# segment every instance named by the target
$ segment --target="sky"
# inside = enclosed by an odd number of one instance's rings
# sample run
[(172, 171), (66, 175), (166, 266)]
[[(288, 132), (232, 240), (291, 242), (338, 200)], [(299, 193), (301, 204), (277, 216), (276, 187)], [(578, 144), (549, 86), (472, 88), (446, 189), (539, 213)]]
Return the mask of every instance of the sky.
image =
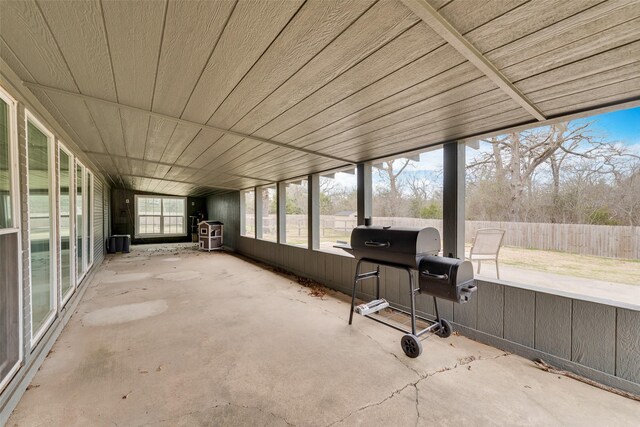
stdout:
[(602, 132), (608, 140), (620, 142), (626, 145), (640, 146), (640, 107), (617, 111), (581, 119), (575, 120), (575, 122), (580, 123), (590, 121), (594, 122), (594, 128)]

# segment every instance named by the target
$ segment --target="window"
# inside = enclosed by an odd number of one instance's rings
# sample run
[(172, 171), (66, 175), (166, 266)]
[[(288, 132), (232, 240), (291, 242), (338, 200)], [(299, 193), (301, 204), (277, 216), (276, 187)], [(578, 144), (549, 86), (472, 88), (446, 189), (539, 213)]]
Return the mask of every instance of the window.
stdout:
[(27, 136), (29, 229), (31, 288), (30, 292), (31, 300), (31, 324), (32, 346), (38, 341), (55, 316), (57, 306), (55, 256), (55, 219), (53, 214), (55, 203), (55, 194), (52, 190), (53, 176), (52, 172), (53, 142), (53, 135), (31, 115), (27, 112)]
[[(479, 229), (496, 229), (505, 231), (498, 257), (500, 279), (513, 282), (533, 281), (535, 285), (556, 289), (577, 291), (594, 297), (619, 298), (638, 304), (640, 300), (631, 293), (628, 285), (640, 285), (637, 230), (640, 223), (640, 164), (638, 138), (640, 134), (640, 107), (489, 138), (469, 143), (466, 148), (466, 209), (465, 238), (468, 254)], [(495, 260), (482, 261), (475, 259), (473, 263), (479, 271), (479, 276), (494, 279), (498, 278)]]
[(162, 207), (164, 222), (164, 234), (180, 234), (184, 233), (184, 223), (185, 203), (185, 199), (164, 199)]
[(443, 179), (443, 150), (440, 146), (431, 150), (380, 161), (373, 164), (372, 175), (372, 220), (374, 225), (409, 227), (433, 227), (437, 228), (442, 238), (442, 220), (443, 210), (442, 201)]
[(136, 206), (137, 228), (136, 236), (151, 236), (186, 235), (186, 198), (135, 195), (135, 200)]
[(248, 237), (255, 237), (255, 190), (245, 190), (241, 192), (241, 235)]
[(320, 175), (319, 180), (320, 190), (319, 194), (320, 212), (320, 220), (316, 231), (319, 235), (320, 245), (318, 249), (342, 255), (347, 255), (344, 251), (332, 247), (339, 242), (349, 242), (352, 229), (357, 226), (357, 171), (355, 167), (326, 174)]
[(308, 213), (308, 180), (304, 179), (285, 183), (285, 224), (284, 243), (304, 247), (308, 247), (308, 222), (309, 218)]
[(86, 168), (86, 203), (85, 201), (86, 209), (85, 239), (86, 255), (86, 269), (92, 266), (93, 262), (93, 188), (94, 178), (92, 173)]
[(138, 234), (161, 234), (161, 224), (162, 200), (161, 198), (143, 197), (136, 197), (137, 203), (138, 227)]
[(9, 99), (0, 98), (0, 229), (13, 228), (13, 203), (11, 195), (12, 185), (12, 168), (10, 144), (10, 123), (12, 119), (11, 105)]
[(80, 163), (76, 161), (76, 168), (75, 172), (76, 180), (76, 191), (75, 204), (76, 220), (75, 224), (76, 238), (76, 283), (79, 284), (83, 277), (86, 270), (85, 268), (86, 258), (85, 252), (86, 252), (84, 241), (85, 241), (85, 229), (84, 224), (86, 199), (85, 196), (85, 167)]
[(61, 145), (59, 147), (59, 194), (59, 222), (60, 272), (59, 283), (61, 291), (62, 302), (66, 302), (70, 297), (74, 288), (73, 271), (73, 261), (72, 212), (73, 167), (73, 159), (70, 153)]
[(264, 240), (276, 242), (277, 240), (277, 189), (275, 185), (271, 185), (259, 188), (258, 189), (259, 195), (257, 212), (260, 213), (260, 225), (258, 229), (257, 237)]
[(19, 227), (17, 211), (18, 204), (17, 200), (19, 192), (17, 186), (17, 129), (16, 102), (0, 88), (0, 255), (0, 324), (0, 393), (20, 367), (22, 356), (22, 306), (21, 265), (21, 251)]

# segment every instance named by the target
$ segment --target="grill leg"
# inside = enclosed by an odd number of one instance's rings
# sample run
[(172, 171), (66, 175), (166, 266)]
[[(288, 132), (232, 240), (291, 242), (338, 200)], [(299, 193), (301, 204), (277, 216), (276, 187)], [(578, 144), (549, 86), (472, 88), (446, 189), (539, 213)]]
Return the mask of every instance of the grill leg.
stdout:
[(376, 272), (376, 299), (380, 299), (380, 267), (381, 266), (377, 265)]
[(353, 324), (352, 323), (353, 316), (355, 304), (356, 291), (356, 287), (358, 282), (358, 277), (360, 272), (360, 268), (362, 260), (358, 260), (355, 273), (354, 278), (352, 293), (351, 307), (350, 312), (349, 321), (349, 325)]
[(435, 296), (433, 297), (435, 313), (436, 317), (436, 321), (440, 321), (439, 313), (438, 308), (437, 299)]
[(412, 334), (416, 336), (416, 328), (415, 305), (415, 291), (413, 281), (413, 277), (412, 273), (410, 269), (405, 270), (407, 271), (409, 278), (410, 295), (411, 303), (411, 320)]

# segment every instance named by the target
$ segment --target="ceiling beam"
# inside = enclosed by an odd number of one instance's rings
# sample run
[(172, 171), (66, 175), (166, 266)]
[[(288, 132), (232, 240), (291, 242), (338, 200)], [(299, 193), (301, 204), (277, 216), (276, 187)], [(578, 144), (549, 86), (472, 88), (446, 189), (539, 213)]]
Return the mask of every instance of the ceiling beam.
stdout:
[(151, 111), (128, 105), (78, 93), (36, 83), (32, 82), (24, 81), (21, 83), (26, 87), (32, 89), (39, 89), (44, 91), (62, 94), (91, 102), (96, 102), (111, 106), (115, 108), (133, 111), (157, 118), (201, 129), (206, 129), (241, 138), (305, 153), (338, 161), (350, 164), (356, 164), (349, 160), (307, 149), (290, 145), (283, 143), (218, 127), (195, 122)]
[(401, 0), (406, 6), (471, 63), (475, 66), (508, 95), (534, 117), (540, 121), (546, 120), (546, 118), (540, 109), (530, 100), (511, 82), (506, 77), (506, 76), (460, 33), (425, 0)]

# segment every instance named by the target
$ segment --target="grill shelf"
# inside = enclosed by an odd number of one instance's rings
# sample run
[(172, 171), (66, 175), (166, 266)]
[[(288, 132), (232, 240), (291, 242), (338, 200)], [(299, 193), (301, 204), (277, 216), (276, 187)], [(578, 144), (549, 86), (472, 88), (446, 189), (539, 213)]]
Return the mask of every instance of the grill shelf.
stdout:
[[(470, 262), (436, 256), (440, 248), (440, 240), (438, 231), (432, 228), (421, 229), (405, 229), (386, 227), (360, 226), (352, 230), (351, 245), (341, 244), (336, 246), (352, 254), (358, 259), (353, 284), (349, 325), (352, 325), (354, 311), (370, 319), (404, 333), (401, 342), (401, 347), (407, 356), (413, 358), (418, 357), (422, 351), (422, 344), (418, 338), (428, 333), (433, 333), (442, 338), (448, 338), (452, 332), (452, 326), (447, 320), (440, 317), (438, 307), (437, 297), (460, 303), (466, 303), (476, 290), (473, 280), (473, 268)], [(378, 310), (380, 300), (389, 305), (380, 297), (380, 265), (399, 269), (406, 272), (409, 279), (410, 312), (389, 306), (392, 310), (408, 314), (411, 320), (411, 330), (406, 329), (382, 318), (373, 316)], [(367, 309), (361, 304), (356, 311), (355, 303), (357, 283), (370, 278), (376, 278), (376, 299), (367, 305), (373, 309)], [(419, 293), (427, 294), (433, 297), (435, 312), (435, 320), (417, 316), (415, 308), (415, 296)], [(361, 272), (362, 262), (378, 265), (374, 271)], [(416, 323), (417, 318), (429, 324), (426, 328), (418, 330)], [(417, 269), (420, 273), (418, 286), (416, 286), (412, 271)]]

